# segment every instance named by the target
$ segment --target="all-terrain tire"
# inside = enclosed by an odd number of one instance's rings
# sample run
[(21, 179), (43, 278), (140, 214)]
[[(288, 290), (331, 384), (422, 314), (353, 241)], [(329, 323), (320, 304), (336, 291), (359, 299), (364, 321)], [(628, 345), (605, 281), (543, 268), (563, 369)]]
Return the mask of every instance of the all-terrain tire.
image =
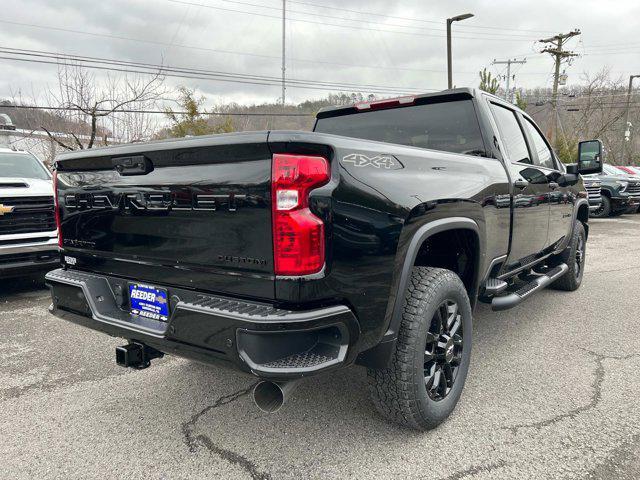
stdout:
[[(461, 394), (469, 368), (472, 340), (472, 312), (466, 289), (460, 278), (450, 270), (428, 267), (414, 267), (404, 300), (402, 317), (394, 352), (389, 367), (384, 369), (368, 369), (368, 380), (371, 399), (379, 412), (386, 418), (403, 426), (419, 430), (433, 429), (446, 419), (456, 406)], [(453, 302), (457, 305), (460, 338), (456, 340), (461, 349), (456, 360), (458, 368), (451, 387), (443, 398), (433, 399), (433, 375), (427, 380), (427, 359), (428, 340), (433, 342), (439, 316), (438, 311), (443, 305), (452, 307)], [(427, 391), (427, 384), (431, 384), (431, 391)], [(442, 369), (442, 377), (446, 378)]]
[(558, 290), (573, 291), (577, 290), (580, 286), (583, 278), (586, 255), (586, 234), (582, 222), (576, 221), (571, 241), (565, 250), (554, 258), (554, 264), (566, 263), (569, 268), (566, 274), (552, 284), (551, 287)]

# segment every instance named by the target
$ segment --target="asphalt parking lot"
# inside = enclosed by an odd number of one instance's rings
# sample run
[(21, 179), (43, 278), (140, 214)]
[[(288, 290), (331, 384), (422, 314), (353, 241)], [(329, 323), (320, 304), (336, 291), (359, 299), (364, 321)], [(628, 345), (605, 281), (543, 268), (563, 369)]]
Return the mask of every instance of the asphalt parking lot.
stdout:
[(438, 429), (423, 434), (404, 430), (382, 421), (368, 401), (365, 372), (357, 368), (305, 381), (280, 412), (270, 415), (259, 412), (249, 396), (254, 379), (168, 356), (141, 372), (116, 367), (113, 349), (123, 342), (57, 319), (46, 313), (50, 298), (42, 285), (29, 282), (0, 282), (0, 474), (1, 478), (242, 478), (265, 479), (298, 478), (403, 478), (442, 479), (551, 478), (640, 479), (640, 290), (640, 215), (619, 218), (592, 221), (583, 287), (575, 293), (546, 290), (514, 310), (494, 314), (484, 304), (476, 311), (472, 365), (463, 396), (453, 416)]

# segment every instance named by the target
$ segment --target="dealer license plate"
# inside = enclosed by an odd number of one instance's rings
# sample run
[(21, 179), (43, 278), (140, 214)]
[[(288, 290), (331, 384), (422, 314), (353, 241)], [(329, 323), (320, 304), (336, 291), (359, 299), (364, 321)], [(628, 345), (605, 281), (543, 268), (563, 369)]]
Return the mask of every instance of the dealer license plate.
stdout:
[(149, 285), (139, 284), (129, 284), (130, 310), (132, 314), (151, 319), (163, 321), (168, 321), (169, 315), (168, 297), (166, 289), (157, 288)]

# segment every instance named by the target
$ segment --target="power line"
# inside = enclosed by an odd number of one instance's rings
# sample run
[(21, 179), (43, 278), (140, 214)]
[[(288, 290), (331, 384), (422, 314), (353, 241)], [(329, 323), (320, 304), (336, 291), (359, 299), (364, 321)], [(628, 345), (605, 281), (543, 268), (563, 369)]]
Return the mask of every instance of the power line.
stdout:
[(627, 51), (619, 51), (605, 52), (587, 53), (582, 54), (585, 56), (591, 56), (612, 55), (628, 55), (635, 54), (639, 51), (637, 50), (631, 50)]
[[(102, 38), (107, 38), (125, 41), (186, 49), (213, 53), (244, 56), (280, 60), (280, 56), (269, 55), (216, 49), (191, 45), (173, 44), (151, 40), (141, 39), (117, 35), (93, 32), (64, 28), (17, 22), (0, 19), (0, 23), (18, 26), (64, 32)], [(319, 64), (343, 66), (359, 68), (382, 69), (424, 72), (443, 73), (445, 70), (413, 69), (409, 68), (376, 66), (367, 65), (352, 63), (343, 63), (295, 58), (289, 58), (289, 61)], [(477, 72), (459, 72), (457, 73), (472, 74)]]
[[(237, 10), (229, 9), (213, 5), (205, 4), (187, 0), (166, 0), (168, 2), (190, 6), (196, 6), (206, 8), (267, 17), (274, 18), (281, 18), (278, 16), (263, 13)], [(415, 30), (424, 30), (419, 26), (403, 25), (387, 23), (375, 22), (367, 20), (358, 19), (359, 24), (363, 22), (372, 25), (377, 25), (387, 27), (407, 28)], [(343, 17), (288, 9), (286, 13), (291, 13), (331, 19), (344, 20), (350, 20)], [(223, 2), (272, 10), (281, 11), (281, 8), (256, 4), (248, 2), (235, 0), (221, 0)], [(516, 34), (500, 34), (488, 32), (468, 32), (480, 35), (490, 35), (504, 37), (525, 37), (530, 39), (530, 35)], [(289, 18), (293, 21), (309, 22), (308, 20), (307, 19)], [(432, 28), (431, 31), (436, 31), (445, 32), (445, 29), (437, 28)], [(350, 28), (360, 28), (352, 24), (350, 25), (339, 25)], [(352, 10), (346, 10), (354, 13), (363, 13)], [(436, 24), (441, 25), (441, 22), (432, 21)], [(309, 23), (322, 23), (320, 22), (311, 22)], [(344, 10), (346, 9), (334, 9), (337, 10)], [(402, 33), (398, 32), (391, 31), (395, 33)]]
[(590, 45), (588, 48), (590, 49), (595, 48), (597, 49), (609, 47), (626, 46), (634, 46), (632, 45), (640, 46), (640, 43), (636, 42), (626, 42), (624, 43), (604, 44), (600, 44)]
[[(245, 76), (240, 74), (224, 73), (212, 73), (176, 69), (159, 65), (150, 67), (143, 64), (136, 64), (132, 62), (123, 62), (104, 60), (98, 61), (84, 60), (80, 57), (58, 55), (36, 54), (39, 56), (54, 59), (50, 61), (30, 58), (20, 58), (16, 56), (0, 56), (1, 59), (24, 62), (56, 65), (60, 65), (60, 60), (83, 62), (81, 67), (101, 70), (152, 75), (158, 75), (170, 77), (217, 81), (222, 82), (269, 86), (279, 85), (281, 81), (278, 77), (267, 77)], [(343, 91), (347, 90), (371, 93), (389, 94), (398, 93), (418, 93), (426, 91), (435, 91), (439, 89), (426, 89), (409, 87), (371, 86), (325, 82), (313, 80), (299, 80), (293, 79), (291, 87), (294, 88), (329, 91)], [(15, 53), (0, 50), (5, 55), (15, 55)], [(93, 64), (88, 62), (107, 64), (106, 66)], [(149, 67), (158, 70), (149, 72)], [(116, 68), (118, 66), (128, 68)]]
[[(152, 69), (154, 74), (159, 72), (164, 76), (167, 72), (203, 75), (215, 77), (247, 79), (263, 81), (279, 81), (278, 77), (259, 75), (250, 75), (246, 74), (180, 67), (174, 67), (163, 65), (112, 59), (66, 54), (37, 50), (19, 49), (0, 46), (0, 53), (13, 55), (30, 56), (49, 58), (66, 61), (88, 62), (111, 65), (141, 68), (148, 69)], [(323, 86), (358, 87), (356, 88), (365, 87), (395, 91), (405, 89), (405, 87), (365, 84), (349, 84), (345, 82), (333, 82), (292, 78), (289, 81), (293, 83), (306, 85)], [(406, 87), (410, 90), (422, 91), (422, 88)]]
[[(370, 12), (360, 11), (333, 6), (322, 5), (296, 0), (288, 0), (291, 3), (338, 11), (342, 11), (361, 15), (365, 15), (409, 21), (432, 24), (442, 25), (442, 21), (431, 20), (388, 15)], [(522, 31), (536, 33), (553, 33), (553, 31), (545, 30), (531, 30), (516, 28), (507, 28), (491, 26), (473, 25), (474, 26), (465, 25), (457, 28), (470, 29), (484, 29), (505, 31)], [(224, 1), (231, 1), (229, 0), (221, 0)]]
[[(421, 33), (371, 28), (350, 24), (341, 24), (322, 22), (311, 20), (296, 18), (289, 18), (289, 21), (295, 22), (299, 22), (344, 28), (351, 30), (362, 30), (415, 36), (424, 37), (430, 37), (443, 38), (444, 35), (437, 34)], [(179, 4), (202, 7), (217, 10), (245, 14), (267, 18), (282, 19), (279, 16), (262, 13), (231, 9), (183, 0), (166, 0), (169, 2)], [(493, 38), (477, 37), (457, 35), (456, 39), (499, 41), (504, 42), (504, 38)], [(510, 41), (532, 42), (532, 38), (526, 39), (519, 39), (515, 38)], [(473, 32), (473, 34), (482, 34), (479, 32)], [(496, 35), (488, 33), (484, 35)]]
[[(563, 95), (569, 98), (569, 102), (582, 99), (600, 99), (604, 98), (605, 99), (615, 97), (626, 97), (627, 93), (594, 92), (588, 93), (579, 92), (575, 94)], [(534, 99), (538, 101), (549, 101), (553, 98), (550, 96), (542, 96), (534, 94), (525, 94), (525, 99)], [(560, 102), (558, 103), (561, 105), (563, 104)], [(564, 101), (566, 99), (560, 99)]]
[[(265, 117), (269, 116), (282, 117), (315, 117), (315, 114), (309, 113), (290, 113), (276, 112), (272, 113), (266, 112), (220, 112), (213, 111), (209, 112), (205, 112), (201, 115), (226, 116), (248, 116)], [(50, 111), (84, 111), (75, 107), (56, 107), (42, 106), (20, 105), (14, 105), (6, 106), (0, 105), (0, 110), (7, 109), (49, 110)], [(121, 109), (117, 109), (113, 113), (128, 113), (151, 114), (166, 114), (168, 111), (160, 110)], [(110, 112), (113, 110), (107, 109), (96, 109), (96, 113), (103, 113)], [(171, 111), (175, 114), (188, 114), (191, 112), (181, 111)]]
[[(315, 117), (315, 114), (311, 113), (255, 112), (241, 112), (235, 111), (229, 112), (212, 111), (205, 112), (201, 115), (222, 116), (243, 116), (266, 117)], [(0, 110), (19, 109), (57, 111), (77, 111), (81, 112), (84, 110), (74, 107), (58, 107), (23, 105), (0, 105)], [(119, 109), (114, 111), (114, 113), (162, 114), (168, 113), (164, 110)], [(597, 107), (603, 106), (622, 107), (626, 106), (627, 102), (619, 102), (615, 103), (602, 103), (597, 105)], [(579, 104), (561, 104), (560, 107), (565, 108), (585, 108), (585, 105)], [(543, 107), (531, 113), (532, 115), (542, 112), (547, 107)], [(640, 101), (631, 101), (629, 104), (633, 106), (640, 106)], [(110, 112), (110, 109), (97, 109), (96, 112), (101, 113)], [(175, 114), (187, 114), (190, 112), (182, 111), (171, 111)]]
[[(383, 94), (398, 93), (410, 93), (408, 89), (395, 91), (391, 90), (363, 89), (351, 88), (350, 86), (334, 87), (316, 87), (309, 85), (293, 85), (292, 88), (296, 88), (327, 91), (337, 91), (341, 92), (347, 90), (371, 93), (379, 93)], [(239, 79), (228, 79), (220, 78), (216, 79), (210, 77), (194, 75), (184, 75), (169, 73), (165, 73), (161, 76), (178, 78), (208, 80), (233, 83), (247, 84), (265, 86), (278, 86), (280, 83), (267, 83), (263, 82), (247, 81)], [(81, 67), (102, 70), (115, 71), (125, 73), (134, 73), (139, 74), (154, 75), (154, 72), (128, 69), (122, 69), (110, 67), (103, 67), (96, 65), (81, 65)], [(0, 56), (0, 59), (25, 62), (55, 65), (59, 65), (59, 62), (42, 60), (28, 59)], [(437, 89), (423, 89), (419, 91), (437, 91)], [(414, 93), (418, 93), (417, 89)]]
[[(625, 107), (628, 103), (624, 101), (612, 101), (610, 102), (602, 102), (594, 104), (576, 103), (564, 103), (558, 104), (558, 108), (567, 108), (572, 107), (581, 108), (587, 110), (595, 110), (601, 107)], [(640, 100), (635, 100), (630, 102), (631, 105), (640, 105)], [(546, 105), (535, 105), (543, 107), (539, 110), (541, 111), (547, 108)], [(550, 105), (550, 101), (546, 101), (545, 104)]]

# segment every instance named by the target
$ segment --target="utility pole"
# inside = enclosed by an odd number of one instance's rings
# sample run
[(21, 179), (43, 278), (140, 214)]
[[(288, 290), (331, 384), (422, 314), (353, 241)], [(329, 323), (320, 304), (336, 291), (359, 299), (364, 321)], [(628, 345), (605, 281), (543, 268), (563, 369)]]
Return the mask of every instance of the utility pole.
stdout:
[(286, 0), (282, 0), (283, 2), (282, 25), (282, 105), (285, 106), (286, 96)]
[(557, 125), (557, 103), (558, 87), (560, 75), (560, 68), (561, 64), (565, 59), (577, 56), (577, 54), (571, 51), (567, 51), (563, 50), (565, 41), (573, 37), (582, 34), (578, 28), (568, 33), (555, 35), (555, 36), (540, 40), (541, 43), (551, 44), (540, 52), (543, 53), (548, 53), (554, 58), (555, 64), (554, 79), (552, 95), (552, 105), (554, 112), (552, 116), (552, 125), (550, 133), (551, 143), (553, 144), (555, 140)]
[(507, 66), (506, 83), (505, 100), (513, 103), (513, 99), (511, 95), (510, 86), (511, 72), (510, 74), (511, 68), (511, 64), (525, 64), (527, 59), (519, 60), (513, 59), (509, 59), (505, 61), (499, 61), (495, 60), (491, 63), (494, 65), (502, 64), (506, 64)]
[[(631, 141), (631, 127), (629, 124), (629, 116), (631, 100), (633, 82), (634, 78), (640, 78), (640, 75), (631, 75), (629, 78), (629, 83), (626, 101), (626, 108), (624, 121), (622, 131), (623, 129), (622, 158), (624, 164), (625, 155), (628, 155), (628, 160), (631, 161), (632, 159), (630, 154), (632, 146)], [(627, 137), (627, 131), (629, 132)]]

